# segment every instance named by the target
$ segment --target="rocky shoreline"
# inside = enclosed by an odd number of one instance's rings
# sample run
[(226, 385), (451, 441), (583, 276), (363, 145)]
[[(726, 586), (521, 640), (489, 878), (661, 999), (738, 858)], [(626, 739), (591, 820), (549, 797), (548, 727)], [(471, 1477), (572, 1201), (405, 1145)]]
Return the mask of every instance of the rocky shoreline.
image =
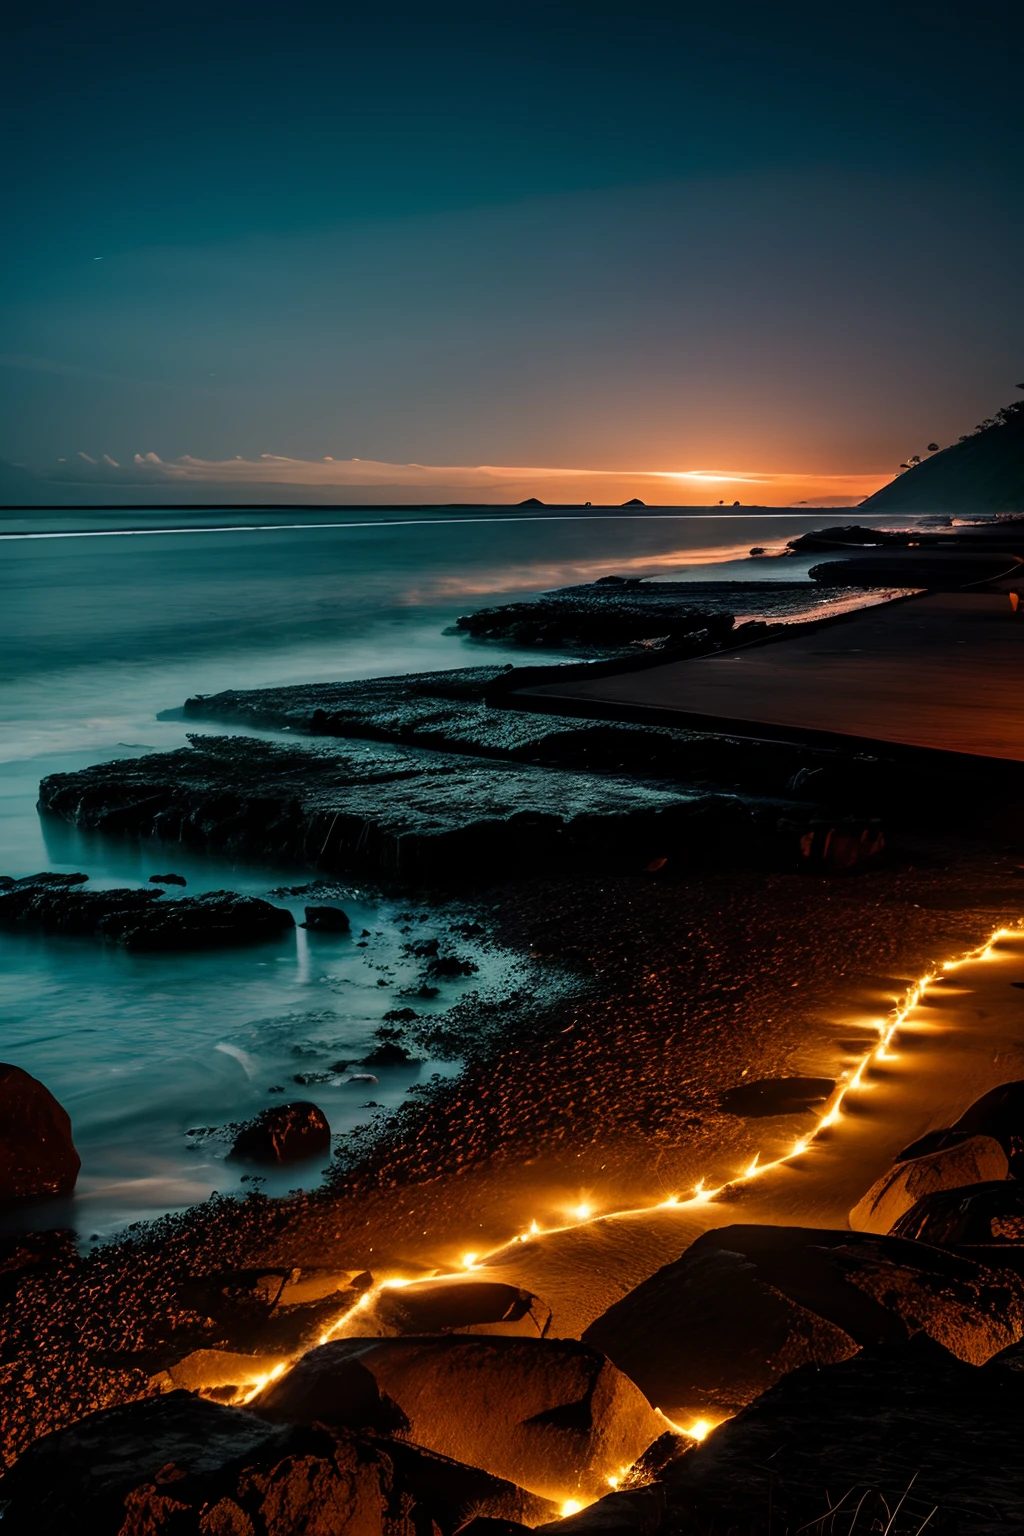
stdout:
[[(41, 785), (40, 808), (90, 830), (416, 882), (436, 900), (458, 890), (502, 943), (587, 975), (589, 986), (532, 1008), (520, 998), (462, 1072), (352, 1142), (314, 1195), (213, 1201), (82, 1257), (60, 1233), (0, 1240), (3, 1481), (11, 1529), (63, 1530), (84, 1513), (97, 1531), (287, 1536), (316, 1508), (330, 1530), (516, 1536), (527, 1529), (770, 1536), (847, 1511), (851, 1534), (885, 1513), (892, 1536), (930, 1529), (995, 1534), (1024, 1512), (1024, 1484), (1010, 1469), (1024, 1400), (1024, 1266), (1014, 1161), (1024, 1128), (1024, 1089), (979, 1105), (861, 1189), (854, 1231), (743, 1220), (743, 1189), (725, 1184), (718, 1230), (678, 1230), (669, 1262), (608, 1246), (598, 1284), (570, 1266), (551, 1295), (452, 1247), (533, 1253), (528, 1213), (539, 1198), (588, 1210), (589, 1190), (625, 1209), (694, 1185), (709, 1169), (741, 1165), (766, 1120), (804, 1134), (837, 1084), (803, 1063), (858, 1059), (863, 1045), (833, 1038), (841, 999), (889, 991), (1018, 918), (1022, 851), (935, 827), (926, 813), (903, 819), (887, 854), (858, 879), (833, 880), (798, 857), (809, 828), (899, 805), (885, 768), (848, 755), (647, 727), (589, 725), (505, 709), (504, 669), (228, 694), (188, 701), (186, 716), (292, 733), (294, 742), (196, 735), (190, 748), (51, 777)], [(8, 886), (0, 902), (65, 911), (68, 890), (18, 897)]]

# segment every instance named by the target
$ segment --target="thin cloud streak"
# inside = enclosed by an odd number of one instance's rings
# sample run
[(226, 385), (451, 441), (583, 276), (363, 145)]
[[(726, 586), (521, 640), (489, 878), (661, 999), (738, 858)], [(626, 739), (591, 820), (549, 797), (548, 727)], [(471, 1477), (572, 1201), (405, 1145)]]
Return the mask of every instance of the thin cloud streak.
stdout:
[(885, 475), (822, 475), (719, 469), (665, 470), (505, 465), (430, 465), (357, 459), (305, 460), (266, 452), (255, 459), (204, 460), (188, 455), (167, 461), (148, 451), (122, 467), (105, 455), (96, 462), (83, 454), (62, 464), (47, 478), (77, 484), (219, 491), (234, 489), (240, 492), (281, 487), (319, 492), (391, 493), (426, 499), (461, 497), (507, 501), (536, 497), (544, 501), (614, 503), (636, 498), (658, 504), (694, 504), (737, 500), (749, 505), (787, 505), (799, 500), (854, 505), (879, 487)]

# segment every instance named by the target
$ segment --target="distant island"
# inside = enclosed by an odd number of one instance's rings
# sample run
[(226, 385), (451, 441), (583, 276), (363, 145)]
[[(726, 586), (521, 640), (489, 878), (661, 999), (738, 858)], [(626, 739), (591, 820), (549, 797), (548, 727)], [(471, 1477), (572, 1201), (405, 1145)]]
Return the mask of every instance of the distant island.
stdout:
[(1024, 399), (1003, 408), (945, 450), (934, 444), (928, 445), (929, 457), (913, 456), (897, 478), (869, 497), (861, 506), (879, 512), (933, 512), (953, 514), (975, 512), (1024, 512)]

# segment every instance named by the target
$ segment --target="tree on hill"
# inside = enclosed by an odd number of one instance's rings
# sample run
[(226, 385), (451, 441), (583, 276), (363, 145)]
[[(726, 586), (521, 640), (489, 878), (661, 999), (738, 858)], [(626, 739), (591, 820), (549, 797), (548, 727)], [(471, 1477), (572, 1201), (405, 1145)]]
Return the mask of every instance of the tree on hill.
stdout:
[(928, 445), (929, 459), (916, 454), (900, 465), (901, 473), (862, 504), (874, 511), (959, 513), (970, 512), (1024, 512), (1024, 399), (1006, 405), (945, 450), (933, 443)]

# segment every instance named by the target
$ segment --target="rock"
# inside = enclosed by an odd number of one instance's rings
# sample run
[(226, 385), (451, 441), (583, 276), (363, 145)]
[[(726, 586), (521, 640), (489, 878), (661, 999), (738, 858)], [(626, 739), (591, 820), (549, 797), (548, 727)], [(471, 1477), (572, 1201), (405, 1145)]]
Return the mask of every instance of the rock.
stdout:
[(952, 1131), (970, 1136), (981, 1135), (991, 1136), (999, 1142), (1008, 1157), (1011, 1176), (1024, 1178), (1024, 1081), (1019, 1080), (1000, 1085), (979, 1098), (953, 1125)]
[(554, 1536), (601, 1536), (605, 1533), (620, 1533), (624, 1536), (651, 1536), (660, 1528), (665, 1509), (666, 1500), (664, 1487), (658, 1484), (645, 1487), (613, 1492), (604, 1496), (581, 1511), (555, 1523), (537, 1528)]
[(68, 1114), (43, 1084), (16, 1066), (0, 1063), (0, 1203), (44, 1196), (69, 1194), (74, 1188), (82, 1162), (73, 1144), (71, 1122)]
[(96, 937), (116, 942), (135, 950), (190, 950), (273, 940), (294, 927), (291, 913), (264, 900), (223, 891), (164, 902), (162, 889), (122, 889), (87, 892), (77, 888), (87, 876), (49, 878), (46, 874), (32, 876), (0, 888), (0, 927), (32, 929), (50, 933)]
[(229, 1157), (264, 1164), (293, 1163), (329, 1153), (330, 1147), (330, 1126), (323, 1112), (310, 1101), (294, 1101), (268, 1108), (255, 1117), (237, 1136)]
[(187, 883), (185, 878), (175, 873), (169, 873), (162, 875), (154, 874), (149, 877), (149, 883), (186, 887)]
[(418, 1064), (417, 1059), (413, 1058), (406, 1049), (392, 1041), (385, 1041), (373, 1049), (359, 1064), (366, 1067), (397, 1067)]
[[(947, 1531), (982, 1536), (1019, 1530), (1024, 1502), (1024, 1465), (1019, 1453), (1020, 1424), (1024, 1419), (1024, 1375), (993, 1361), (979, 1369), (960, 1362), (926, 1340), (907, 1347), (864, 1350), (854, 1358), (819, 1369), (808, 1366), (785, 1377), (733, 1419), (720, 1425), (698, 1449), (674, 1462), (663, 1474), (667, 1504), (665, 1530), (767, 1534), (766, 1510), (771, 1496), (772, 1533), (805, 1531), (805, 1536), (889, 1530), (890, 1536)], [(899, 1518), (889, 1524), (902, 1499)]]
[(724, 1093), (718, 1103), (725, 1112), (752, 1118), (789, 1114), (805, 1113), (814, 1108), (819, 1108), (836, 1087), (832, 1079), (801, 1077), (790, 1077), (742, 1083)]
[[(1008, 1178), (1008, 1161), (1000, 1144), (990, 1136), (974, 1136), (932, 1153), (898, 1162), (875, 1183), (850, 1213), (849, 1222), (854, 1231), (886, 1233), (922, 1198), (943, 1190), (956, 1190), (963, 1186)], [(935, 1242), (935, 1238), (901, 1228), (899, 1235)], [(958, 1238), (959, 1242), (982, 1241), (987, 1239)]]
[(465, 977), (478, 972), (478, 965), (470, 959), (449, 954), (436, 956), (429, 961), (426, 969), (428, 974), (435, 979)]
[[(465, 878), (557, 864), (633, 867), (645, 850), (694, 858), (702, 849), (749, 845), (753, 812), (734, 797), (692, 793), (608, 775), (566, 772), (386, 746), (356, 754), (238, 737), (193, 736), (191, 749), (102, 764), (76, 773), (49, 776), (40, 786), (41, 809), (85, 828), (184, 843), (234, 857), (313, 863), (332, 869), (359, 869), (398, 878)], [(283, 927), (293, 922), (288, 912), (248, 898), (250, 913), (262, 909)], [(168, 903), (168, 911), (213, 900), (205, 896)], [(128, 893), (132, 901), (160, 899), (157, 891)], [(14, 892), (0, 892), (0, 924)]]
[(387, 1439), (319, 1426), (275, 1425), (257, 1415), (175, 1391), (164, 1396), (94, 1413), (35, 1442), (0, 1483), (5, 1535), (66, 1536), (69, 1531), (89, 1531), (91, 1536), (175, 1536), (194, 1531), (213, 1536), (292, 1536), (347, 1532), (352, 1536), (424, 1536), (433, 1529), (450, 1536), (476, 1512), (533, 1525), (554, 1518), (556, 1507), (479, 1471)]
[(924, 1194), (895, 1224), (892, 1231), (895, 1235), (942, 1247), (967, 1245), (1024, 1244), (1024, 1186), (1015, 1180), (1003, 1179)]
[(384, 1288), (377, 1294), (371, 1307), (359, 1314), (359, 1336), (389, 1337), (444, 1334), (486, 1334), (545, 1338), (551, 1321), (551, 1309), (529, 1291), (502, 1282), (467, 1279), (421, 1282), (403, 1288)]
[(880, 822), (873, 820), (851, 820), (838, 823), (816, 822), (800, 837), (800, 864), (805, 873), (829, 876), (841, 876), (859, 873), (876, 867), (884, 855), (886, 843)]
[(304, 910), (305, 921), (303, 926), (310, 930), (337, 933), (347, 933), (351, 931), (350, 921), (346, 913), (340, 908), (332, 906), (306, 906)]
[(898, 1155), (897, 1161), (950, 1147), (968, 1138), (981, 1135), (996, 1139), (1008, 1158), (1011, 1177), (1024, 1178), (1024, 1081), (1012, 1081), (994, 1088), (980, 1098), (949, 1128), (929, 1132)]
[(804, 1364), (825, 1365), (853, 1356), (860, 1346), (848, 1331), (775, 1286), (744, 1253), (733, 1250), (730, 1228), (698, 1240), (681, 1260), (661, 1270), (608, 1310), (585, 1331), (583, 1340), (604, 1351), (643, 1391), (651, 1403), (684, 1428), (699, 1419), (733, 1413), (765, 1391), (779, 1376)]
[(613, 1306), (584, 1332), (583, 1341), (603, 1350), (670, 1418), (685, 1425), (699, 1418), (718, 1418), (735, 1412), (797, 1366), (834, 1364), (868, 1345), (902, 1346), (912, 1337), (923, 1332), (962, 1359), (978, 1365), (1024, 1335), (1024, 1283), (1015, 1275), (902, 1238), (823, 1230), (735, 1225), (703, 1234), (675, 1263), (666, 1266)]
[(579, 1493), (588, 1498), (607, 1490), (607, 1479), (631, 1464), (665, 1427), (637, 1388), (596, 1351), (573, 1341), (449, 1336), (445, 1338), (336, 1340), (308, 1353), (290, 1374), (272, 1384), (258, 1400), (258, 1405), (294, 1422), (332, 1421), (331, 1382), (337, 1381), (338, 1412), (345, 1412), (348, 1363), (358, 1361), (374, 1375), (379, 1387), (408, 1416), (411, 1440), (430, 1449), (460, 1459), (557, 1502)]

